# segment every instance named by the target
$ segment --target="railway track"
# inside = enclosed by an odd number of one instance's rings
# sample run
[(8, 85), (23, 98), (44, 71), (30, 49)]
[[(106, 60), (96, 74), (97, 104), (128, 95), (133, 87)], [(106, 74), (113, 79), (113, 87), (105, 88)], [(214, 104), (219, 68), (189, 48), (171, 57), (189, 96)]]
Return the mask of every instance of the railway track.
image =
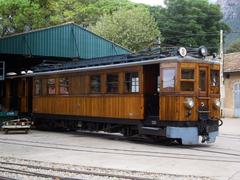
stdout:
[[(129, 171), (121, 170), (107, 169), (91, 167), (81, 167), (80, 171), (77, 167), (60, 168), (59, 165), (61, 164), (52, 163), (54, 164), (49, 164), (44, 166), (35, 164), (41, 164), (44, 162), (26, 160), (16, 159), (8, 159), (8, 161), (4, 161), (1, 157), (0, 166), (0, 172), (1, 174), (0, 179), (7, 180), (24, 179), (22, 180), (35, 179), (43, 179), (66, 180), (77, 180), (81, 179), (83, 180), (87, 179), (98, 180), (141, 180), (168, 179), (186, 179), (186, 176), (180, 176), (164, 174), (154, 173), (141, 172), (137, 171)], [(206, 177), (197, 177), (191, 176), (191, 179), (199, 179), (210, 180)], [(15, 176), (17, 178), (9, 178), (9, 173), (11, 177)], [(14, 162), (8, 162), (10, 161), (19, 161), (18, 163)], [(5, 176), (2, 175), (5, 174)]]
[[(92, 157), (116, 158), (123, 157), (123, 159), (142, 159), (147, 162), (148, 160), (176, 162), (187, 162), (191, 163), (199, 162), (203, 164), (221, 163), (222, 166), (233, 164), (237, 167), (240, 163), (240, 155), (239, 148), (235, 148), (240, 143), (233, 138), (234, 146), (232, 147), (215, 145), (183, 146), (177, 145), (167, 146), (164, 144), (159, 143), (127, 141), (120, 139), (121, 142), (113, 141), (113, 144), (124, 146), (108, 146), (90, 143), (100, 140), (100, 142), (104, 142), (105, 135), (92, 135), (93, 136), (97, 136), (86, 140), (83, 134), (80, 137), (84, 139), (83, 143), (79, 140), (79, 133), (73, 134), (75, 136), (70, 144), (63, 141), (59, 141), (59, 137), (62, 134), (53, 134), (53, 137), (48, 140), (45, 140), (46, 136), (41, 137), (41, 131), (32, 138), (28, 138), (25, 134), (21, 136), (9, 135), (0, 136), (0, 146), (13, 149), (23, 148), (24, 149), (31, 149), (35, 151), (61, 152), (65, 156), (69, 154), (73, 156), (85, 156), (85, 154), (91, 158)], [(98, 165), (98, 168), (89, 167), (85, 168), (70, 168), (62, 164), (64, 166), (46, 165), (47, 162), (40, 162), (32, 163), (32, 160), (19, 160), (15, 161), (14, 158), (7, 161), (7, 157), (0, 157), (0, 179), (3, 179), (1, 174), (8, 174), (5, 179), (29, 179), (34, 180), (34, 177), (45, 179), (91, 179), (95, 180), (122, 179), (134, 179), (139, 180), (144, 179), (182, 179), (210, 179), (203, 177), (199, 178), (198, 176), (185, 178), (185, 176), (180, 177), (172, 174), (158, 174), (128, 171), (124, 170), (119, 173), (118, 171), (105, 169)], [(219, 138), (228, 137), (239, 137), (231, 134), (222, 134)], [(106, 145), (111, 142), (111, 139), (115, 139), (115, 137), (111, 137), (111, 135), (106, 135), (110, 140), (106, 140)], [(64, 135), (64, 139), (71, 138), (72, 132), (69, 137)], [(166, 176), (170, 176), (171, 177), (163, 178)], [(86, 139), (90, 136), (86, 135)], [(155, 170), (152, 172), (160, 172)]]
[[(176, 159), (197, 160), (206, 161), (227, 162), (240, 163), (240, 151), (230, 151), (230, 149), (217, 148), (217, 147), (211, 148), (207, 147), (205, 148), (199, 147), (195, 147), (173, 146), (175, 147), (170, 146), (169, 149), (173, 148), (186, 149), (190, 152), (186, 154), (186, 151), (182, 152), (181, 151), (177, 153), (176, 152), (172, 153), (171, 151), (150, 151), (142, 150), (122, 149), (118, 148), (98, 147), (91, 146), (75, 145), (68, 145), (60, 143), (51, 143), (38, 141), (22, 140), (9, 139), (4, 138), (0, 138), (0, 144), (7, 144), (11, 145), (31, 147), (58, 150), (77, 152), (95, 153), (100, 154), (111, 154), (115, 155), (136, 156), (140, 157), (163, 158)], [(191, 153), (195, 151), (197, 153)]]
[[(66, 180), (72, 180), (87, 179), (91, 179), (95, 178), (100, 179), (102, 178), (107, 179), (117, 179), (138, 180), (153, 180), (153, 178), (143, 178), (134, 176), (120, 175), (116, 174), (104, 173), (88, 171), (73, 170), (58, 168), (54, 168), (38, 166), (30, 165), (15, 163), (0, 162), (1, 163), (0, 168), (0, 172), (7, 172), (12, 174), (16, 174), (20, 175), (25, 176), (24, 179), (28, 177), (37, 177), (54, 179), (61, 180), (59, 179)], [(67, 174), (65, 173), (69, 174), (67, 176), (65, 175), (60, 176), (57, 174)], [(21, 170), (24, 169), (26, 170)], [(43, 173), (38, 173), (41, 172)]]

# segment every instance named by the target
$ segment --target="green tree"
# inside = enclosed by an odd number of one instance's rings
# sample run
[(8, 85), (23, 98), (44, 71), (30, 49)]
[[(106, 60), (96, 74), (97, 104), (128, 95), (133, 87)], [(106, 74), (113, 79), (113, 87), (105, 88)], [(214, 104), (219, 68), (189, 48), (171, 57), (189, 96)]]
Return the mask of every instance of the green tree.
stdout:
[(240, 38), (238, 39), (232, 43), (231, 43), (229, 47), (226, 51), (227, 53), (240, 52)]
[(42, 26), (45, 24), (45, 20), (43, 16), (43, 12), (39, 5), (35, 3), (28, 0), (0, 0), (0, 36), (5, 36), (12, 33), (22, 32), (27, 29), (34, 29)]
[(105, 14), (111, 14), (115, 11), (119, 10), (121, 8), (125, 9), (129, 9), (138, 6), (133, 3), (132, 3), (127, 0), (49, 0), (49, 7), (48, 12), (50, 12), (49, 21), (50, 25), (57, 24), (69, 21), (73, 21), (77, 23), (77, 24), (81, 24), (85, 26), (89, 26), (91, 24), (95, 24), (100, 17)]
[(228, 30), (228, 25), (224, 24), (222, 20), (223, 16), (218, 5), (208, 3), (208, 0), (165, 0), (166, 7), (150, 7), (150, 12), (155, 18), (157, 22), (162, 34), (165, 39), (163, 43), (165, 46), (169, 45), (190, 47), (194, 47), (198, 46), (203, 45), (207, 46), (211, 52), (215, 52), (218, 50), (219, 40), (219, 33), (220, 29)]
[(130, 9), (143, 5), (140, 5), (133, 3), (128, 0), (0, 0), (0, 36), (4, 36), (12, 33), (21, 32), (26, 28), (30, 30), (41, 27), (45, 27), (63, 23), (73, 21), (78, 24), (81, 24), (85, 26), (89, 26), (91, 24), (95, 24), (102, 15), (107, 14), (111, 14), (116, 11), (120, 9)]
[(106, 38), (127, 48), (133, 51), (138, 51), (149, 46), (156, 41), (156, 39), (160, 36), (160, 32), (157, 28), (157, 25), (153, 17), (149, 13), (148, 9), (141, 7), (137, 7), (139, 8), (135, 8), (127, 10), (119, 10), (111, 14), (113, 15), (105, 15), (101, 17), (99, 21), (95, 25), (90, 27), (91, 30), (97, 34)]

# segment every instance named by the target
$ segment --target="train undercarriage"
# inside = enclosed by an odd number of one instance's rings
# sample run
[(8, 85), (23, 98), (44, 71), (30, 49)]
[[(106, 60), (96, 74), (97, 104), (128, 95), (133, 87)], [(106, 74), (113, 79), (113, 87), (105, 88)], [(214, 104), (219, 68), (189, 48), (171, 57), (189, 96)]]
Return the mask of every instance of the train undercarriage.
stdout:
[[(151, 122), (154, 124), (149, 125), (149, 121), (143, 120), (145, 121), (138, 120), (134, 121), (125, 119), (100, 118), (86, 117), (71, 116), (53, 115), (37, 114), (33, 114), (32, 117), (36, 129), (46, 130), (65, 131), (73, 131), (80, 130), (96, 132), (120, 133), (124, 136), (128, 137), (141, 136), (149, 137), (156, 140), (160, 140), (167, 139), (176, 140), (184, 145), (194, 145), (199, 144), (199, 137), (201, 137), (201, 143), (211, 143), (215, 142), (216, 137), (218, 134), (218, 129), (222, 124), (222, 120), (210, 119), (201, 120), (194, 122), (185, 121), (183, 122), (163, 121)], [(153, 118), (149, 119), (153, 121)]]

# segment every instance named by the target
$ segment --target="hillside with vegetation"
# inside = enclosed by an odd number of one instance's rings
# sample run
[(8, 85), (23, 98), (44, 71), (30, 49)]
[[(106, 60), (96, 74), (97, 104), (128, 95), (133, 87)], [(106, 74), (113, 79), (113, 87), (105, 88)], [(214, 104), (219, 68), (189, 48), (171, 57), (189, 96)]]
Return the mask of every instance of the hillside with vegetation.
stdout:
[[(231, 44), (236, 42), (239, 43), (240, 41), (240, 40), (238, 40), (240, 37), (240, 4), (239, 0), (218, 0), (217, 3), (218, 4), (219, 4), (224, 15), (224, 22), (229, 25), (230, 29), (231, 27), (231, 32), (227, 33), (226, 32), (225, 43), (225, 48), (228, 49)], [(236, 46), (235, 44), (234, 47)]]

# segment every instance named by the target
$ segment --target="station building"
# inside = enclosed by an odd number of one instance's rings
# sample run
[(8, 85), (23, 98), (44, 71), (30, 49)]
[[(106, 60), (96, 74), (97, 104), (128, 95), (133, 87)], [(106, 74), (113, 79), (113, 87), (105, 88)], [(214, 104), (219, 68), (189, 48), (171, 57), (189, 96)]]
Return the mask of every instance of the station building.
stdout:
[(222, 114), (226, 117), (240, 117), (240, 52), (235, 52), (237, 53), (233, 53), (225, 54), (224, 57), (224, 83), (225, 89), (224, 108), (224, 114)]

